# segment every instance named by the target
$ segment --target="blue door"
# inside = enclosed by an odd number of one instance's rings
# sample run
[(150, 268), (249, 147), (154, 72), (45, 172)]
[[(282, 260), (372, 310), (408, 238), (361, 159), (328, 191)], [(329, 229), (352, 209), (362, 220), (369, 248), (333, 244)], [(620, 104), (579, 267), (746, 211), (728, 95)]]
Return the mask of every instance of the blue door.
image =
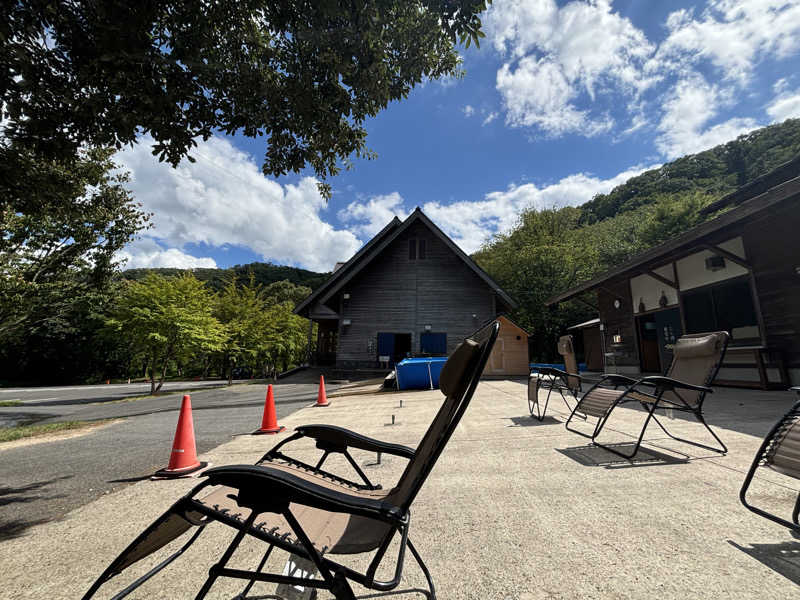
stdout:
[(394, 333), (384, 333), (378, 332), (378, 339), (377, 347), (378, 351), (378, 360), (381, 360), (381, 357), (389, 357), (387, 361), (393, 361), (395, 341)]
[(421, 334), (420, 339), (420, 352), (424, 354), (442, 355), (446, 355), (447, 351), (447, 340), (446, 333), (434, 333), (426, 332)]

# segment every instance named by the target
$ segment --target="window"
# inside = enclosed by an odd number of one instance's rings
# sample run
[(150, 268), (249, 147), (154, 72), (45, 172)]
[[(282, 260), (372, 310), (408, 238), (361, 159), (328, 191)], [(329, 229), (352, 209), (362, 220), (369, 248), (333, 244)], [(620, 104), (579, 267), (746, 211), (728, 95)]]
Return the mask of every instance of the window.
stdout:
[(409, 239), (409, 260), (424, 260), (426, 257), (426, 239), (415, 239)]
[(687, 333), (697, 333), (722, 330), (729, 331), (733, 342), (760, 338), (757, 316), (748, 279), (739, 279), (735, 281), (709, 286), (700, 290), (684, 293), (682, 298), (686, 323)]

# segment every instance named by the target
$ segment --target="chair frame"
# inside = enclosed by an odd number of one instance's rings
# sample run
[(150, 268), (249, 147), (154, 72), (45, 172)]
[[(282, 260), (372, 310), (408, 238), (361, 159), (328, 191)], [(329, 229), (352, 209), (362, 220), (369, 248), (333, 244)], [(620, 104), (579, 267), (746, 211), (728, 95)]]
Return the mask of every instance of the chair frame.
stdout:
[(774, 522), (786, 527), (792, 531), (800, 533), (800, 492), (797, 498), (792, 512), (791, 521), (785, 519), (749, 503), (746, 496), (755, 474), (760, 467), (767, 467), (766, 462), (771, 453), (775, 441), (789, 424), (796, 422), (800, 414), (800, 399), (792, 407), (771, 429), (764, 439), (750, 467), (742, 485), (739, 496), (741, 502), (747, 509)]
[[(470, 369), (469, 382), (457, 403), (453, 414), (417, 475), (412, 480), (410, 493), (399, 507), (384, 500), (354, 497), (315, 484), (284, 471), (269, 470), (258, 464), (217, 467), (204, 473), (208, 480), (197, 485), (143, 532), (115, 559), (86, 593), (84, 600), (92, 598), (102, 585), (129, 565), (118, 568), (127, 559), (127, 555), (169, 518), (177, 515), (199, 528), (183, 546), (112, 598), (118, 600), (125, 597), (184, 553), (213, 519), (234, 528), (237, 533), (219, 560), (209, 570), (209, 575), (195, 598), (203, 599), (219, 577), (247, 580), (245, 587), (236, 598), (244, 600), (255, 582), (269, 582), (329, 590), (337, 600), (355, 600), (348, 579), (378, 592), (393, 590), (400, 584), (407, 547), (425, 576), (429, 590), (425, 594), (432, 600), (436, 598), (435, 587), (429, 570), (409, 537), (411, 518), (410, 507), (468, 407), (498, 335), (499, 323), (494, 321), (468, 337), (478, 338), (483, 347)], [(268, 462), (277, 458), (290, 461), (294, 467), (322, 475), (345, 487), (361, 490), (381, 489), (371, 483), (349, 454), (348, 447), (390, 454), (409, 459), (415, 458), (415, 451), (407, 447), (375, 440), (341, 428), (323, 425), (298, 427), (295, 433), (265, 454), (262, 460)], [(365, 573), (358, 572), (329, 558), (317, 550), (289, 508), (292, 503), (370, 518), (390, 525)], [(275, 547), (313, 562), (321, 578), (309, 579), (273, 573), (262, 573), (263, 567)], [(205, 488), (219, 485), (238, 489), (237, 505), (250, 509), (251, 513), (246, 519), (208, 507), (195, 497)], [(256, 570), (230, 569), (226, 565), (247, 534), (269, 544)], [(287, 457), (280, 450), (284, 445), (302, 437), (311, 437), (324, 453), (315, 467)], [(320, 469), (328, 455), (342, 452), (364, 483), (354, 482)], [(298, 539), (293, 540), (286, 534), (280, 536), (254, 526), (258, 515), (269, 512), (282, 514)], [(378, 581), (375, 575), (396, 533), (401, 537), (393, 578), (389, 581)]]
[[(647, 427), (651, 419), (655, 421), (666, 435), (675, 440), (698, 447), (722, 454), (728, 453), (727, 447), (707, 423), (702, 412), (706, 394), (714, 392), (710, 386), (689, 384), (666, 376), (648, 376), (636, 379), (618, 374), (605, 374), (600, 381), (595, 384), (583, 395), (565, 424), (566, 429), (592, 440), (592, 443), (621, 457), (629, 460), (633, 458), (639, 450)], [(647, 413), (642, 429), (631, 453), (627, 454), (596, 440), (614, 409), (622, 403), (638, 401)], [(570, 427), (570, 423), (581, 405), (582, 400), (588, 397), (597, 387), (604, 387), (610, 383), (615, 389), (622, 385), (627, 386), (623, 393), (607, 408), (603, 416), (599, 417), (592, 433), (588, 434), (577, 429)], [(663, 408), (691, 414), (708, 430), (719, 445), (715, 447), (672, 435), (654, 413), (657, 408)], [(707, 382), (713, 382), (723, 361), (729, 339), (727, 336), (720, 356), (707, 377)], [(698, 392), (699, 396), (696, 403), (690, 403), (682, 396), (679, 390)], [(629, 395), (634, 392), (649, 398), (653, 401), (643, 401)], [(672, 391), (678, 402), (662, 396), (667, 391)], [(673, 365), (670, 365), (665, 372), (669, 372)], [(650, 390), (642, 390), (645, 386)]]
[[(528, 403), (530, 415), (541, 422), (545, 417), (551, 394), (555, 389), (560, 394), (569, 412), (572, 413), (573, 409), (570, 405), (564, 393), (566, 391), (572, 394), (575, 401), (579, 402), (578, 395), (581, 391), (582, 383), (582, 376), (564, 371), (553, 367), (533, 367), (528, 380)], [(543, 408), (539, 408), (538, 389), (547, 389), (548, 391)], [(578, 385), (574, 388), (569, 385), (569, 377), (574, 377), (578, 379)], [(540, 376), (534, 379), (530, 376), (535, 373)]]
[[(533, 367), (529, 373), (528, 384), (528, 404), (530, 415), (540, 421), (544, 420), (552, 391), (555, 390), (559, 392), (569, 412), (573, 410), (564, 394), (565, 391), (571, 393), (577, 404), (585, 377), (578, 373), (578, 365), (574, 350), (574, 341), (572, 336), (568, 334), (559, 338), (558, 352), (562, 355), (566, 369), (562, 370), (554, 367)], [(540, 408), (538, 393), (539, 389), (547, 389), (548, 391), (543, 408)], [(568, 343), (569, 351), (562, 352), (562, 343)], [(531, 385), (534, 373), (538, 374), (533, 385), (533, 390)], [(573, 387), (570, 383), (570, 378), (574, 378), (576, 383)], [(576, 372), (572, 373), (567, 370), (574, 367)]]

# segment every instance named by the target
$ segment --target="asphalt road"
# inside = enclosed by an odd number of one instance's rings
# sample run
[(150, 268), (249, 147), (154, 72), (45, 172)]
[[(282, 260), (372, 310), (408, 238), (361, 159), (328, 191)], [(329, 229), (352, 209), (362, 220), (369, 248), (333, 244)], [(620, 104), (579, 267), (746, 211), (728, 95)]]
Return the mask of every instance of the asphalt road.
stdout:
[[(45, 423), (72, 420), (92, 420), (125, 417), (177, 410), (180, 406), (181, 391), (173, 395), (146, 396), (150, 388), (133, 390), (127, 385), (114, 386), (86, 386), (16, 389), (10, 394), (8, 389), (0, 390), (0, 401), (15, 400), (20, 403), (15, 406), (0, 406), (0, 427), (33, 421)], [(193, 408), (198, 410), (236, 406), (263, 406), (266, 384), (247, 381), (228, 386), (223, 382), (192, 382), (172, 382), (169, 389), (184, 390), (189, 387)], [(301, 398), (311, 398), (317, 391), (313, 373), (300, 373), (275, 383), (276, 402)], [(330, 392), (338, 387), (335, 382), (329, 382), (326, 387)], [(209, 389), (193, 389), (204, 383)], [(104, 392), (103, 388), (120, 388)]]
[[(18, 407), (1, 408), (32, 411), (45, 422), (61, 420), (91, 420), (123, 417), (121, 422), (100, 428), (80, 437), (4, 449), (0, 445), (0, 540), (18, 535), (32, 525), (61, 517), (71, 510), (121, 486), (145, 477), (166, 466), (170, 453), (181, 396), (176, 394), (154, 398), (145, 398), (127, 402), (104, 402), (89, 405), (78, 398), (72, 403), (40, 400)], [(204, 452), (230, 439), (232, 435), (249, 433), (260, 425), (265, 393), (265, 385), (242, 385), (225, 388), (191, 392), (197, 453)], [(279, 420), (316, 399), (317, 384), (286, 381), (275, 385), (276, 407)], [(269, 436), (264, 436), (264, 451), (273, 445)], [(329, 384), (330, 391), (338, 386)], [(54, 390), (53, 395), (62, 393)]]

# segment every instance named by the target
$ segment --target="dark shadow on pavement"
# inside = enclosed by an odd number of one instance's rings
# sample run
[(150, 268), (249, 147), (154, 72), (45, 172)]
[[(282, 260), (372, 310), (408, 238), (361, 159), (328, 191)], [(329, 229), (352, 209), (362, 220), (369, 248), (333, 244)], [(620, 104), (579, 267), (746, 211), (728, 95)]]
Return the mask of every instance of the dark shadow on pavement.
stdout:
[(371, 593), (371, 594), (356, 596), (360, 600), (379, 598), (383, 598), (393, 596), (412, 594), (421, 596), (425, 598), (430, 598), (430, 593), (426, 590), (419, 588), (408, 588), (410, 589), (396, 590), (379, 593)]
[(795, 541), (783, 542), (772, 544), (758, 544), (740, 545), (731, 540), (727, 540), (729, 544), (752, 557), (782, 576), (800, 586), (800, 542)]
[[(61, 498), (65, 495), (48, 495), (44, 493), (47, 487), (57, 481), (71, 478), (71, 476), (63, 476), (52, 480), (36, 482), (18, 487), (0, 486), (0, 507), (14, 503), (27, 503), (42, 499)], [(0, 541), (17, 537), (29, 527), (46, 522), (49, 519), (14, 519), (7, 521), (0, 519)]]
[(508, 419), (512, 421), (513, 425), (507, 425), (510, 427), (521, 427), (540, 426), (558, 424), (562, 424), (562, 421), (560, 421), (551, 416), (545, 416), (541, 422), (536, 418), (528, 415), (528, 416), (509, 417)]
[[(687, 454), (682, 458), (660, 452), (651, 448), (646, 448), (642, 446), (634, 457), (628, 460), (598, 446), (592, 445), (583, 446), (560, 449), (556, 448), (556, 451), (585, 466), (600, 466), (608, 469), (679, 464), (689, 463), (689, 458)], [(628, 455), (636, 444), (633, 442), (623, 442), (625, 443), (606, 444)]]

